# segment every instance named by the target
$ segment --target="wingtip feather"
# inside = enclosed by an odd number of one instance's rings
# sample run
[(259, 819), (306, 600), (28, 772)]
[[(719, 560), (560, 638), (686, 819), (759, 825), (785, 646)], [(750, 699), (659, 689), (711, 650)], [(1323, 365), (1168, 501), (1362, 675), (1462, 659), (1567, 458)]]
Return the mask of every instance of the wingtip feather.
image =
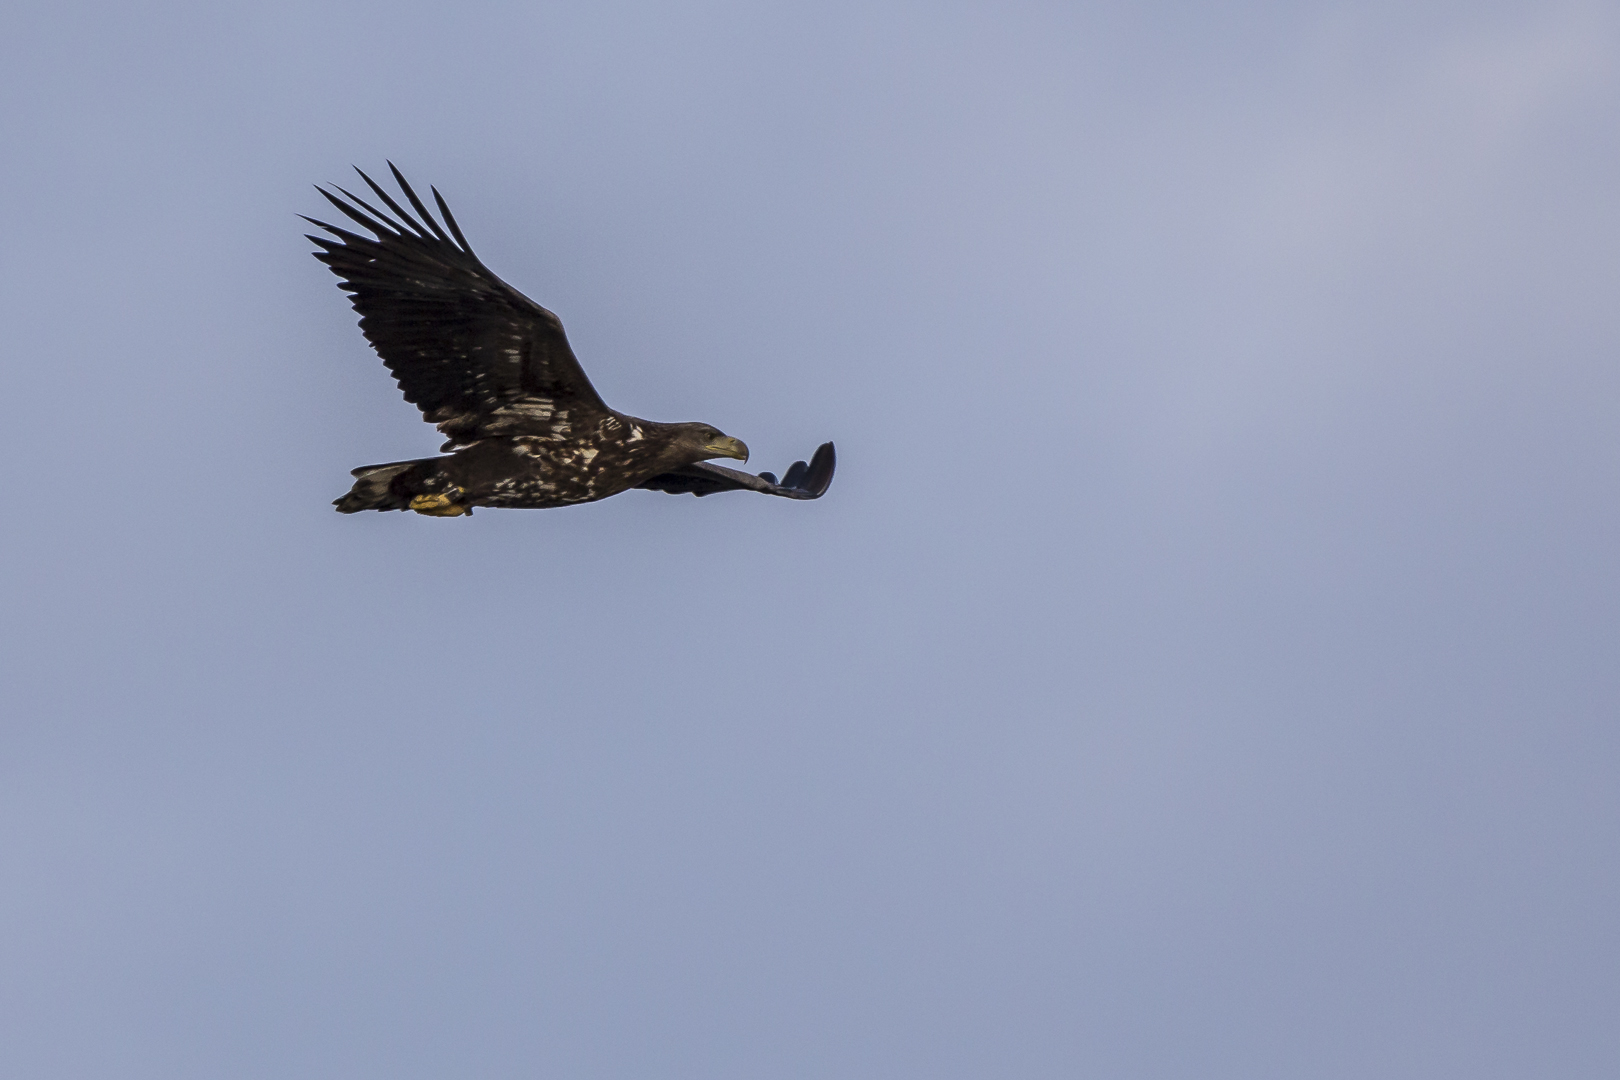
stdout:
[(378, 184), (362, 170), (355, 166), (355, 170), (376, 195), (388, 206), (390, 210), (409, 226), (418, 236), (424, 239), (431, 239), (429, 232), (407, 212)]
[(450, 238), (438, 224), (409, 184), (402, 172), (389, 160), (388, 165), (394, 177), (410, 203), (439, 239), (446, 243), (451, 243)]
[(804, 478), (803, 488), (810, 492), (812, 498), (818, 498), (826, 492), (830, 486), (836, 467), (836, 455), (834, 444), (830, 441), (819, 446), (813, 455)]
[(435, 187), (430, 185), (430, 190), (447, 226), (466, 253), (472, 255), (472, 250), (459, 227), (445, 200)]

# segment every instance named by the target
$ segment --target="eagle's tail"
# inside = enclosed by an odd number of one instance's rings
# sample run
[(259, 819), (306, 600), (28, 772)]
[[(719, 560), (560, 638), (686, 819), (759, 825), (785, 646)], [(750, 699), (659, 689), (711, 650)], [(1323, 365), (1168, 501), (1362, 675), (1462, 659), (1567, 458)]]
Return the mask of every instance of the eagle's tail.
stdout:
[(367, 510), (408, 510), (414, 494), (406, 482), (406, 474), (426, 461), (406, 461), (363, 467), (353, 470), (352, 474), (357, 478), (351, 490), (345, 496), (333, 501), (338, 511), (347, 514)]

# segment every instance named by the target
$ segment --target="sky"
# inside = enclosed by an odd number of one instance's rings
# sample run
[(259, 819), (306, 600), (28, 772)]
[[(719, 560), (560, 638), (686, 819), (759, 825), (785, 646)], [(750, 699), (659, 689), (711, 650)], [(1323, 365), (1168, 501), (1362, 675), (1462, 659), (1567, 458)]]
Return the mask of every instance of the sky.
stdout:
[[(21, 0), (0, 15), (0, 355), (12, 438), (0, 546), (0, 1073), (39, 1080), (238, 1078), (1608, 1078), (1620, 1071), (1620, 302), (1620, 8), (1605, 3), (517, 3), (47, 4)], [(332, 512), (354, 466), (434, 453), (440, 439), (400, 398), (295, 215), (330, 213), (313, 188), (392, 162), (443, 193), (488, 266), (558, 314), (598, 390), (626, 413), (718, 425), (773, 471), (835, 439), (841, 471), (821, 501), (632, 492), (590, 506), (449, 518)]]

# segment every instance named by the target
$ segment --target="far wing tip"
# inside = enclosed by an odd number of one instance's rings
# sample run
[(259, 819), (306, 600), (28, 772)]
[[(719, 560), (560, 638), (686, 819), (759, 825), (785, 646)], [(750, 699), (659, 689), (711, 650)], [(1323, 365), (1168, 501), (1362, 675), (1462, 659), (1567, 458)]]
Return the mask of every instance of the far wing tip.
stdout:
[(812, 493), (812, 497), (819, 497), (829, 489), (836, 467), (836, 454), (833, 442), (829, 441), (820, 445), (813, 455), (806, 475), (804, 487)]

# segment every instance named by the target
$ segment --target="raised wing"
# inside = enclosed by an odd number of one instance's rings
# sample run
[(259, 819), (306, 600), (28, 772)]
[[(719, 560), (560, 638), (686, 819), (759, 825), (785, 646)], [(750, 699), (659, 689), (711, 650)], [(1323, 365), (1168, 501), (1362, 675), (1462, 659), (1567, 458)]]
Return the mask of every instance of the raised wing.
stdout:
[(304, 218), (338, 239), (309, 235), (322, 250), (314, 254), (340, 278), (340, 287), (350, 294), (363, 331), (397, 381), (405, 397), (448, 437), (444, 450), (490, 435), (563, 435), (609, 412), (571, 351), (559, 318), (498, 278), (474, 255), (441, 195), (431, 189), (444, 223), (437, 222), (392, 163), (389, 168), (417, 216), (410, 214), (366, 174), (356, 170), (393, 216), (372, 206), (339, 186), (343, 198), (317, 188), (340, 212), (375, 235), (375, 240), (311, 218)]
[(817, 499), (829, 488), (835, 470), (836, 460), (833, 442), (819, 446), (808, 464), (802, 460), (794, 463), (779, 482), (770, 472), (754, 475), (701, 461), (654, 477), (636, 486), (673, 494), (690, 493), (700, 497), (722, 491), (749, 490), (796, 499)]

